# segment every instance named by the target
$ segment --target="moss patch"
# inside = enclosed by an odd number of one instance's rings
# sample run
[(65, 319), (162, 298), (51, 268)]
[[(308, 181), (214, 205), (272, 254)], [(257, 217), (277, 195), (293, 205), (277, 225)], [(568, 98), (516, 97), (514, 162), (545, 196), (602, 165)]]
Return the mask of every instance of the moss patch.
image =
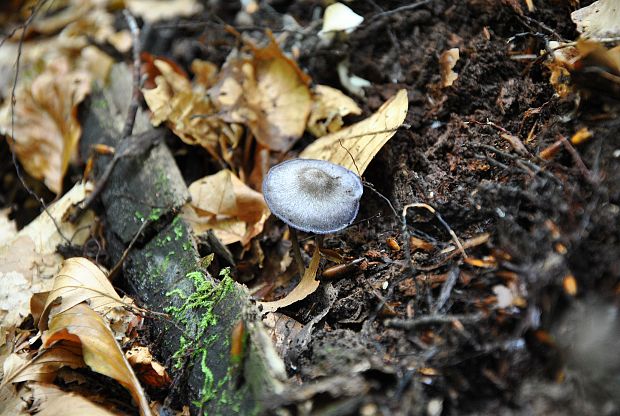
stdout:
[[(230, 275), (230, 271), (227, 267), (220, 272), (221, 281), (217, 284), (211, 283), (201, 271), (189, 272), (186, 277), (193, 282), (194, 291), (188, 294), (179, 289), (168, 292), (165, 296), (178, 298), (182, 301), (181, 306), (169, 306), (164, 310), (171, 315), (175, 321), (185, 328), (185, 335), (181, 336), (179, 349), (173, 354), (173, 366), (177, 369), (181, 368), (188, 357), (193, 361), (200, 358), (201, 368), (204, 378), (201, 390), (200, 400), (192, 402), (196, 407), (201, 408), (208, 402), (213, 400), (230, 379), (230, 373), (216, 383), (212, 372), (208, 365), (208, 355), (210, 347), (221, 337), (226, 338), (228, 334), (209, 334), (209, 329), (218, 324), (218, 316), (214, 311), (214, 307), (231, 293), (234, 289), (234, 281)], [(229, 398), (224, 394), (219, 398), (228, 404)], [(189, 319), (193, 316), (199, 316), (199, 319)]]

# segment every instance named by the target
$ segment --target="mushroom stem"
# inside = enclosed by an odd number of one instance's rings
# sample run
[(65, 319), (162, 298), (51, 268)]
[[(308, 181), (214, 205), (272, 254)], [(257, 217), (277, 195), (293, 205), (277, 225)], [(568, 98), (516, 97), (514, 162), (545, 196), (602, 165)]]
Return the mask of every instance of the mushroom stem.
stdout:
[(292, 227), (289, 227), (293, 252), (294, 257), (296, 261), (300, 275), (300, 277), (303, 277), (305, 270), (305, 265), (302, 259), (297, 233), (296, 229)]

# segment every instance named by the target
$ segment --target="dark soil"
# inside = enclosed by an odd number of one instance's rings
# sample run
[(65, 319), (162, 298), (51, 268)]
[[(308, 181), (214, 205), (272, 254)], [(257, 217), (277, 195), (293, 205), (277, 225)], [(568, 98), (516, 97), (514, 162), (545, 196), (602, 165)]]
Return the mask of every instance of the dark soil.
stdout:
[[(285, 360), (292, 387), (273, 403), (304, 415), (299, 406), (306, 400), (312, 401), (315, 414), (423, 414), (434, 415), (491, 414), (513, 415), (620, 414), (620, 356), (616, 353), (620, 340), (620, 184), (619, 153), (620, 103), (604, 93), (588, 94), (582, 85), (572, 95), (559, 99), (549, 81), (550, 72), (539, 58), (520, 59), (522, 55), (539, 54), (549, 40), (573, 40), (578, 36), (570, 19), (571, 2), (535, 0), (536, 12), (528, 12), (524, 2), (505, 0), (434, 1), (393, 14), (381, 14), (412, 2), (359, 0), (350, 5), (367, 20), (344, 42), (326, 49), (308, 40), (314, 33), (289, 33), (284, 49), (297, 42), (306, 45), (297, 61), (315, 82), (341, 88), (335, 68), (345, 58), (355, 74), (372, 82), (365, 99), (357, 99), (367, 117), (400, 88), (407, 88), (410, 104), (406, 123), (376, 156), (364, 176), (400, 213), (406, 204), (423, 203), (433, 206), (462, 242), (489, 234), (466, 249), (470, 260), (463, 259), (442, 222), (423, 208), (408, 209), (406, 231), (381, 196), (366, 190), (356, 224), (325, 239), (325, 246), (350, 259), (365, 258), (363, 266), (325, 282), (315, 295), (280, 312), (304, 324), (313, 322), (313, 330), (288, 350)], [(233, 23), (239, 6), (231, 2), (211, 2), (221, 4), (207, 11), (201, 21), (154, 27), (143, 48), (150, 53), (168, 56), (186, 67), (195, 57), (221, 64), (238, 42), (220, 22)], [(279, 35), (284, 14), (291, 14), (304, 27), (312, 24), (323, 1), (267, 1), (253, 18), (252, 28), (269, 28)], [(250, 287), (265, 283), (275, 286), (269, 265), (260, 274), (251, 255), (233, 247), (238, 264), (237, 277)], [(217, 169), (202, 151), (178, 152), (177, 162), (188, 183)], [(586, 126), (594, 137), (576, 148), (574, 155), (564, 146), (550, 161), (537, 157), (541, 150)], [(455, 46), (460, 49), (456, 81), (452, 87), (440, 88), (439, 55)], [(283, 225), (272, 219), (258, 240), (267, 257), (282, 250)], [(512, 305), (500, 308), (495, 287), (511, 287), (516, 298)], [(506, 131), (522, 140), (526, 151), (519, 154), (501, 134)], [(411, 264), (404, 254), (407, 234), (419, 240), (411, 241)], [(263, 30), (239, 30), (259, 41), (264, 40)], [(304, 137), (288, 156), (292, 157), (311, 140)], [(276, 298), (295, 283), (268, 293), (258, 293)], [(576, 293), (570, 290), (570, 282), (576, 282)], [(309, 239), (304, 246), (312, 254)], [(400, 247), (387, 242), (393, 237)]]
[[(400, 211), (405, 204), (421, 202), (434, 206), (462, 240), (489, 232), (490, 241), (467, 251), (472, 258), (494, 260), (489, 268), (472, 267), (459, 256), (445, 256), (440, 250), (450, 244), (450, 236), (437, 219), (420, 209), (408, 210), (408, 232), (432, 243), (430, 251), (414, 251), (412, 267), (403, 266), (404, 253), (390, 249), (386, 238), (393, 237), (403, 246), (401, 224), (379, 196), (366, 192), (357, 225), (327, 240), (326, 245), (354, 258), (365, 256), (372, 263), (366, 270), (347, 275), (331, 283), (338, 293), (337, 299), (289, 370), (301, 385), (322, 377), (362, 373), (370, 386), (363, 399), (350, 406), (351, 413), (414, 414), (612, 414), (620, 412), (619, 358), (589, 360), (620, 340), (618, 319), (600, 321), (595, 317), (617, 312), (620, 278), (619, 182), (617, 149), (618, 103), (601, 105), (598, 96), (577, 105), (573, 96), (560, 100), (549, 83), (549, 71), (540, 61), (511, 59), (513, 55), (543, 51), (545, 41), (578, 37), (570, 18), (571, 7), (550, 2), (536, 2), (537, 12), (521, 15), (516, 8), (494, 1), (434, 1), (416, 9), (378, 18), (382, 10), (393, 10), (407, 3), (358, 1), (356, 10), (364, 15), (367, 23), (351, 35), (348, 41), (335, 49), (306, 51), (299, 60), (315, 81), (340, 87), (332, 68), (347, 57), (356, 74), (374, 83), (362, 105), (370, 113), (400, 88), (407, 88), (410, 101), (409, 128), (397, 133), (372, 162), (364, 176)], [(576, 150), (588, 170), (579, 170), (577, 161), (564, 149), (550, 162), (535, 156), (561, 136), (568, 137), (584, 126), (594, 132), (594, 138)], [(459, 47), (458, 79), (452, 87), (441, 90), (438, 57), (444, 50)], [(387, 327), (387, 318), (421, 319), (430, 314), (463, 316), (462, 320), (423, 324), (407, 330)], [(286, 314), (308, 323), (321, 309), (321, 295), (287, 309)], [(522, 305), (497, 308), (494, 285), (513, 285), (523, 297)], [(315, 407), (342, 406), (343, 414), (352, 400), (347, 394), (334, 393), (328, 402), (323, 395), (315, 399)], [(496, 127), (484, 125), (488, 121), (523, 139), (527, 153), (519, 155)], [(278, 8), (308, 22), (310, 2), (300, 2)], [(569, 295), (562, 282), (573, 277), (577, 283), (577, 295)], [(418, 297), (414, 279), (421, 280)]]

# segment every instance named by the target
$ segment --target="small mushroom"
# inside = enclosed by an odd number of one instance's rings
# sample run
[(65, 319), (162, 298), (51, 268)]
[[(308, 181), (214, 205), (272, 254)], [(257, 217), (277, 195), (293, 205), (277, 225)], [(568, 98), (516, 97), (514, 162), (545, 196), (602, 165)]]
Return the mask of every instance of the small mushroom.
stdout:
[[(322, 235), (338, 231), (350, 225), (356, 217), (359, 207), (359, 201), (363, 193), (363, 187), (359, 176), (344, 167), (327, 161), (310, 159), (292, 159), (274, 166), (269, 171), (263, 182), (263, 192), (265, 200), (272, 213), (290, 226), (293, 252), (302, 276), (305, 269), (300, 253), (296, 230)], [(317, 249), (321, 240), (317, 239)]]

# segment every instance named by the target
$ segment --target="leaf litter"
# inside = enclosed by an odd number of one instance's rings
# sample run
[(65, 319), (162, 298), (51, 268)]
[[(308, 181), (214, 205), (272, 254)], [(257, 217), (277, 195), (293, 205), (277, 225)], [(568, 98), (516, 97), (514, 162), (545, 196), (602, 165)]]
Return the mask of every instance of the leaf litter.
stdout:
[[(202, 230), (195, 228), (198, 235), (206, 229), (214, 230), (226, 244), (241, 243), (244, 247), (243, 254), (249, 246), (259, 245), (256, 238), (263, 231), (268, 213), (261, 205), (260, 186), (262, 175), (270, 165), (297, 153), (297, 146), (305, 130), (320, 138), (301, 151), (300, 156), (324, 159), (337, 162), (362, 175), (381, 148), (404, 122), (408, 109), (409, 99), (418, 104), (423, 101), (416, 95), (419, 89), (423, 91), (426, 73), (418, 67), (418, 63), (410, 62), (414, 76), (421, 74), (420, 81), (413, 81), (408, 84), (416, 90), (412, 98), (405, 90), (399, 91), (396, 96), (391, 98), (371, 117), (352, 126), (345, 127), (343, 118), (350, 114), (359, 115), (361, 111), (355, 102), (336, 90), (328, 91), (326, 86), (310, 86), (309, 78), (299, 68), (296, 63), (282, 52), (272, 37), (267, 47), (261, 48), (245, 41), (242, 47), (231, 54), (221, 71), (215, 64), (205, 61), (195, 61), (191, 66), (195, 78), (192, 83), (184, 73), (176, 72), (172, 65), (163, 60), (154, 59), (153, 63), (156, 70), (154, 90), (145, 89), (144, 93), (153, 115), (153, 123), (165, 124), (187, 143), (204, 147), (227, 168), (194, 183), (193, 208), (195, 217), (199, 214), (208, 225)], [(469, 178), (483, 186), (494, 184), (501, 188), (507, 184), (519, 186), (514, 176), (509, 175), (513, 160), (516, 164), (529, 162), (526, 167), (532, 170), (532, 162), (518, 159), (530, 157), (532, 149), (544, 144), (544, 132), (549, 131), (541, 111), (548, 103), (544, 103), (542, 107), (528, 110), (538, 118), (533, 126), (527, 124), (525, 116), (522, 126), (507, 125), (507, 131), (515, 131), (514, 135), (503, 138), (511, 143), (516, 139), (523, 148), (514, 147), (476, 156), (486, 157), (485, 169), (471, 169), (472, 163), (462, 164), (462, 159), (468, 157), (461, 149), (473, 150), (461, 142), (462, 138), (453, 121), (447, 119), (446, 112), (452, 112), (457, 123), (462, 119), (470, 102), (474, 102), (481, 107), (475, 110), (486, 115), (495, 113), (491, 111), (482, 111), (484, 107), (476, 97), (465, 99), (460, 95), (465, 91), (469, 94), (473, 75), (466, 66), (470, 64), (478, 70), (475, 54), (483, 55), (490, 53), (479, 42), (467, 45), (468, 57), (472, 59), (458, 74), (459, 82), (452, 84), (457, 75), (452, 71), (455, 61), (440, 63), (439, 71), (433, 67), (433, 82), (439, 80), (445, 86), (450, 83), (453, 88), (446, 89), (442, 101), (433, 108), (425, 107), (426, 116), (439, 117), (420, 129), (429, 135), (428, 140), (435, 141), (437, 131), (445, 128), (448, 140), (434, 150), (443, 150), (432, 155), (436, 159), (416, 161), (416, 168), (422, 168), (415, 185), (426, 192), (420, 194), (431, 202), (444, 204), (465, 216), (468, 204), (458, 200), (458, 192), (441, 181), (442, 176), (433, 170), (443, 161), (444, 155), (449, 161), (449, 167), (443, 170), (456, 174), (466, 165), (470, 174), (484, 172), (484, 180), (480, 181), (481, 177)], [(439, 394), (443, 391), (439, 381), (445, 383), (450, 392), (451, 402), (456, 408), (465, 400), (462, 386), (445, 377), (449, 372), (463, 378), (464, 383), (470, 383), (469, 374), (480, 378), (484, 384), (504, 392), (509, 391), (505, 383), (509, 378), (507, 371), (513, 363), (505, 359), (496, 367), (483, 360), (486, 352), (480, 353), (475, 342), (470, 344), (457, 342), (450, 337), (453, 333), (459, 338), (477, 341), (481, 336), (468, 320), (474, 316), (458, 315), (445, 321), (450, 323), (450, 329), (440, 330), (435, 327), (437, 316), (423, 317), (416, 322), (416, 314), (423, 314), (424, 310), (419, 309), (419, 288), (413, 278), (408, 278), (395, 285), (392, 280), (394, 272), (390, 267), (401, 265), (405, 246), (397, 250), (388, 241), (385, 252), (376, 251), (371, 243), (374, 262), (371, 267), (389, 261), (388, 271), (382, 274), (379, 281), (375, 281), (375, 276), (365, 272), (363, 277), (371, 281), (364, 289), (374, 302), (380, 302), (375, 315), (407, 314), (410, 324), (427, 327), (424, 331), (407, 333), (410, 338), (415, 338), (414, 350), (427, 348), (440, 349), (447, 345), (472, 348), (482, 356), (481, 360), (485, 366), (481, 371), (460, 372), (460, 363), (455, 365), (437, 360), (432, 366), (425, 362), (423, 367), (412, 376), (410, 385), (403, 387), (403, 394), (412, 394), (413, 389), (419, 389), (420, 376), (425, 385), (432, 386)], [(484, 311), (485, 317), (490, 316), (501, 324), (512, 325), (521, 310), (529, 306), (520, 298), (528, 295), (523, 291), (525, 284), (517, 273), (501, 269), (506, 263), (520, 260), (518, 249), (509, 254), (494, 245), (498, 244), (495, 232), (493, 238), (485, 240), (485, 246), (478, 248), (479, 253), (457, 265), (458, 273), (446, 272), (426, 275), (434, 277), (430, 289), (441, 287), (440, 299), (427, 307), (437, 310), (449, 305), (469, 311), (473, 308)], [(75, 322), (83, 319), (95, 328), (107, 328), (108, 323), (104, 320), (94, 322), (99, 315), (91, 310), (94, 308), (105, 317), (115, 311), (120, 311), (123, 304), (110, 286), (106, 286), (100, 278), (102, 272), (91, 268), (83, 277), (73, 272), (62, 278), (50, 299), (42, 305), (36, 306), (34, 301), (31, 311), (35, 317), (41, 314), (39, 310), (43, 305), (54, 321), (58, 343), (77, 345), (76, 335), (69, 332), (75, 330)], [(574, 55), (567, 54), (565, 59), (559, 57), (571, 49), (561, 43), (554, 54), (549, 53), (551, 82), (560, 97), (572, 99), (572, 93), (584, 96), (613, 95), (617, 90), (618, 67), (616, 50), (591, 41), (582, 41), (575, 44)], [(316, 279), (320, 259), (315, 249), (309, 268), (301, 278), (300, 285), (279, 301), (261, 303), (266, 311), (288, 306), (303, 299), (318, 288), (319, 283)], [(445, 253), (440, 242), (428, 234), (429, 225), (423, 222), (424, 233), (410, 239), (425, 248), (416, 254), (416, 266), (434, 269), (449, 265), (448, 258), (433, 264), (420, 264), (419, 260)], [(371, 88), (363, 89), (371, 84), (348, 74), (351, 63), (342, 60), (338, 72), (342, 85), (349, 88), (356, 95), (369, 94), (377, 101), (377, 93)], [(516, 25), (521, 19), (532, 19), (517, 2), (505, 2), (500, 5), (492, 2), (472, 2), (466, 6), (456, 5), (455, 19), (461, 19), (457, 15), (468, 7), (480, 8), (484, 10), (505, 7), (521, 17), (513, 19)], [(387, 344), (386, 338), (394, 335), (400, 339), (389, 345), (396, 351), (385, 351), (385, 358), (397, 361), (415, 354), (403, 349), (404, 338), (401, 332), (391, 335), (387, 332), (371, 334), (374, 343)], [(353, 320), (335, 319), (346, 309), (349, 298), (341, 298), (334, 306), (324, 323), (325, 331), (319, 331), (323, 336), (332, 331), (342, 331), (341, 323), (346, 321), (349, 326)], [(73, 18), (74, 10), (64, 11), (60, 10), (56, 18), (37, 26), (38, 33), (52, 34)], [(597, 139), (599, 132), (593, 133), (580, 127), (569, 134), (571, 144), (586, 144)], [(597, 23), (591, 15), (579, 23), (585, 37), (613, 34), (613, 30), (606, 32), (597, 31)], [(573, 297), (577, 286), (582, 290), (582, 282), (576, 283), (580, 276), (563, 272), (564, 293)], [(492, 202), (494, 189), (485, 189), (483, 193), (463, 183), (471, 198), (479, 201)], [(403, 166), (405, 151), (400, 155), (394, 154), (405, 148), (401, 142), (389, 146), (395, 159), (389, 161), (388, 166)], [(47, 173), (37, 176), (46, 180), (51, 190), (54, 185), (58, 189), (63, 172)], [(512, 223), (514, 212), (506, 213), (511, 208), (503, 206), (495, 213), (517, 229), (524, 221)], [(427, 414), (440, 414), (444, 398), (428, 401)], [(308, 369), (301, 368), (301, 378), (307, 380), (313, 378), (310, 374), (324, 374), (325, 369)], [(395, 196), (411, 196), (411, 190), (404, 194), (402, 184), (397, 181), (393, 185)], [(494, 45), (496, 33), (491, 33), (486, 27), (480, 38)], [(544, 172), (558, 172), (557, 166), (563, 161), (557, 159), (544, 167)], [(391, 298), (393, 287), (397, 294), (403, 287), (402, 295), (412, 297), (406, 305), (401, 298)], [(418, 137), (418, 127), (412, 133), (416, 146), (426, 146), (426, 139)], [(494, 170), (498, 166), (505, 166), (502, 181), (495, 181)], [(539, 11), (545, 7), (527, 1), (530, 14)], [(148, 367), (148, 351), (143, 350), (133, 356), (146, 357), (144, 361), (136, 360)], [(555, 244), (556, 254), (564, 256), (568, 250), (564, 246)], [(531, 129), (528, 138), (521, 143), (519, 137), (526, 137), (520, 130), (525, 126)], [(540, 170), (529, 176), (534, 187), (538, 184)], [(419, 53), (413, 53), (424, 64), (437, 65), (437, 60), (421, 59)], [(18, 350), (22, 359), (32, 358), (32, 351)], [(222, 192), (222, 198), (214, 201), (204, 195)], [(422, 40), (423, 45), (437, 47), (430, 36)], [(612, 2), (598, 1), (591, 6), (601, 9)], [(47, 351), (65, 355), (56, 343)], [(465, 305), (461, 295), (465, 289), (472, 296)], [(447, 188), (454, 191), (447, 202), (442, 200)], [(319, 344), (313, 349), (312, 342), (307, 352), (319, 355)], [(509, 73), (516, 65), (504, 63), (502, 68)], [(112, 371), (101, 364), (90, 363), (101, 371)], [(32, 249), (27, 240), (21, 240), (25, 252)], [(119, 374), (115, 374), (131, 386), (134, 381)], [(261, 242), (281, 237), (265, 234)], [(360, 27), (353, 35), (363, 36), (365, 27)], [(77, 309), (80, 313), (72, 318), (66, 313)], [(452, 38), (441, 50), (455, 46)], [(538, 219), (532, 214), (527, 220), (535, 224)], [(350, 279), (338, 286), (347, 290)], [(239, 152), (245, 152), (244, 163), (240, 163)], [(67, 354), (65, 361), (77, 365), (79, 360), (72, 361)], [(532, 270), (536, 270), (536, 263), (525, 263)], [(562, 171), (562, 180), (570, 180), (570, 176)], [(496, 97), (484, 96), (492, 105)], [(505, 72), (499, 71), (494, 76), (506, 77)], [(269, 225), (266, 231), (271, 233), (277, 228)], [(66, 155), (61, 155), (61, 165), (67, 161)], [(493, 157), (506, 157), (502, 162), (497, 162)], [(403, 172), (403, 176), (415, 174), (412, 170)], [(83, 333), (83, 337), (89, 345), (89, 334)], [(487, 80), (477, 79), (479, 83), (488, 86)], [(398, 30), (396, 19), (390, 30)], [(428, 299), (432, 302), (433, 293), (426, 292)], [(440, 106), (446, 114), (435, 113)], [(109, 296), (110, 305), (106, 305), (103, 299)], [(13, 355), (13, 366), (19, 362)], [(44, 313), (41, 319), (45, 321), (49, 318)], [(42, 339), (48, 341), (49, 331)], [(491, 27), (498, 23), (490, 19)], [(370, 316), (366, 310), (360, 316)], [(110, 342), (105, 348), (114, 349)], [(52, 375), (56, 370), (50, 367), (49, 371)], [(294, 107), (298, 110), (294, 114), (290, 109)], [(485, 210), (485, 205), (481, 204), (479, 210)], [(430, 193), (428, 187), (430, 182), (433, 186)], [(355, 280), (357, 284), (363, 285), (363, 281)], [(105, 347), (90, 345), (93, 349)], [(501, 239), (507, 236), (500, 231)], [(309, 321), (300, 317), (299, 322)], [(466, 359), (464, 365), (469, 365), (470, 361)], [(193, 2), (178, 2), (186, 5)], [(609, 21), (601, 26), (610, 26)], [(406, 62), (409, 57), (400, 57)], [(153, 367), (158, 376), (163, 376)], [(352, 45), (357, 41), (351, 37)], [(289, 90), (293, 92), (290, 96), (286, 94)], [(510, 111), (517, 109), (516, 103)], [(116, 336), (122, 336), (122, 329)], [(405, 12), (403, 20), (409, 16)], [(425, 31), (424, 24), (419, 29)], [(269, 111), (275, 107), (279, 111)], [(256, 147), (256, 155), (251, 153)], [(377, 173), (370, 171), (371, 177)], [(500, 327), (492, 327), (493, 332)], [(152, 21), (160, 19), (157, 15)], [(56, 307), (52, 300), (58, 301)], [(411, 152), (418, 157), (417, 151)], [(368, 305), (359, 304), (367, 309)], [(547, 277), (553, 273), (544, 273)], [(365, 68), (365, 73), (372, 72)], [(293, 116), (287, 119), (284, 115)], [(112, 310), (107, 309), (112, 304)]]

